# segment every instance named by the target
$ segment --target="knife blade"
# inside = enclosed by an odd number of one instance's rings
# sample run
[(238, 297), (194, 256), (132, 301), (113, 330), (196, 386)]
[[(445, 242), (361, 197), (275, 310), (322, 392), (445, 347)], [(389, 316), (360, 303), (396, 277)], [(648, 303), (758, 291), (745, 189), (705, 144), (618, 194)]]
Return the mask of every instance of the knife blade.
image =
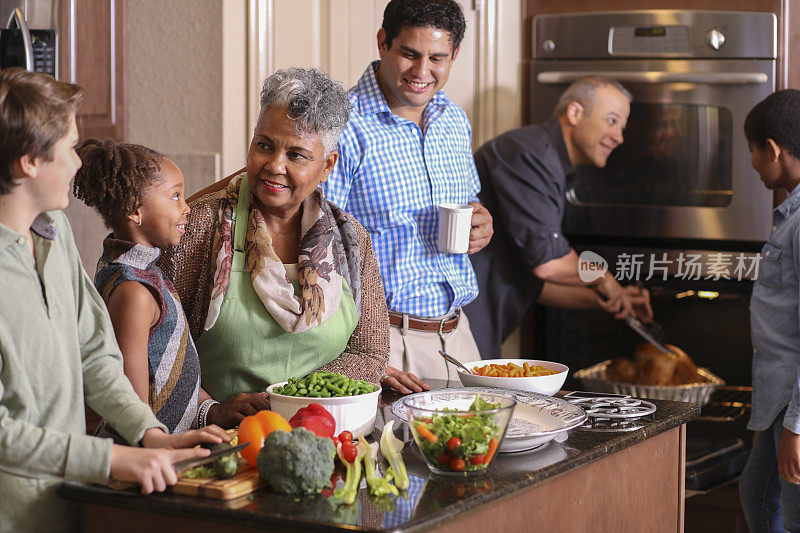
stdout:
[(176, 473), (179, 474), (186, 470), (212, 462), (221, 457), (235, 453), (240, 451), (249, 445), (249, 441), (226, 449), (214, 451), (209, 455), (204, 457), (189, 459), (177, 462), (172, 465)]
[(626, 317), (625, 320), (626, 324), (643, 338), (660, 350), (665, 353), (671, 354), (673, 352), (657, 339), (653, 333), (640, 321), (634, 317)]

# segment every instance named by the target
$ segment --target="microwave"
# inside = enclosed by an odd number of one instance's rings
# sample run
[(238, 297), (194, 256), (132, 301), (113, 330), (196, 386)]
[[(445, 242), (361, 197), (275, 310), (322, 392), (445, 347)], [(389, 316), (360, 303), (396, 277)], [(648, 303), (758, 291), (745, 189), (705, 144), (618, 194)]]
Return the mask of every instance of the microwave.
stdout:
[(6, 29), (0, 29), (0, 69), (15, 67), (20, 67), (29, 70), (49, 74), (55, 78), (59, 77), (58, 60), (58, 35), (54, 29), (30, 29), (20, 8), (15, 8), (11, 11)]

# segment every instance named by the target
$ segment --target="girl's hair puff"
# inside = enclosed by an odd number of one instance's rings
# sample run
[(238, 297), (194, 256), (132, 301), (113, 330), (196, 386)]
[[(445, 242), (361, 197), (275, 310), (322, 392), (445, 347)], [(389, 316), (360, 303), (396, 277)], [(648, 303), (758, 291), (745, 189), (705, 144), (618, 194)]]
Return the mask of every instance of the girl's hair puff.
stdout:
[(111, 228), (124, 217), (133, 213), (142, 205), (146, 189), (158, 183), (162, 179), (160, 173), (162, 162), (166, 156), (145, 146), (106, 139), (104, 140), (93, 138), (85, 141), (78, 147), (77, 152), (83, 163), (76, 175), (73, 186), (74, 195), (88, 206), (98, 211), (107, 227)]

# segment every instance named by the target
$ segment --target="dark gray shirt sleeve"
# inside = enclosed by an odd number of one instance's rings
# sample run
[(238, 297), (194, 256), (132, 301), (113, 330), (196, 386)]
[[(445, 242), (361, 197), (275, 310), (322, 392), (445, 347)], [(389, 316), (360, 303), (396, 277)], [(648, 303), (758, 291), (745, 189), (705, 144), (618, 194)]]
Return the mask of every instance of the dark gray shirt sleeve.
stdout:
[(506, 134), (483, 146), (475, 156), (476, 163), (484, 191), (493, 201), (492, 216), (500, 219), (520, 257), (531, 269), (546, 262), (565, 256), (571, 251), (570, 244), (562, 234), (561, 225), (564, 210), (566, 178), (558, 156), (548, 138), (541, 135), (528, 135), (516, 129), (511, 135)]

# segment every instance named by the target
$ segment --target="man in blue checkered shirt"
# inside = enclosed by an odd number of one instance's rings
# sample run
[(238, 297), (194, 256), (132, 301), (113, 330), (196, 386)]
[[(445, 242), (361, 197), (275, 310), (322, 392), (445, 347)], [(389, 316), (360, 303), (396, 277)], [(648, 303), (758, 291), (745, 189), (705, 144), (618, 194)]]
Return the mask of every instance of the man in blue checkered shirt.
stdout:
[(481, 359), (461, 307), (473, 300), (479, 292), (468, 254), (447, 254), (437, 249), (438, 205), (443, 203), (470, 204), (473, 209), (468, 253), (474, 253), (488, 244), (492, 234), (492, 217), (477, 200), (480, 184), (473, 160), (471, 146), (471, 128), (466, 114), (442, 92), (464, 34), (465, 20), (459, 4), (453, 0), (392, 0), (385, 9), (383, 23), (377, 37), (380, 59), (370, 64), (356, 85), (350, 89), (350, 99), (354, 107), (348, 126), (340, 137), (338, 165), (324, 185), (326, 197), (355, 216), (370, 233), (383, 277), (391, 327), (389, 367), (383, 383), (405, 393), (428, 388), (419, 378), (445, 378), (456, 375), (437, 353), (441, 348), (463, 362)]

